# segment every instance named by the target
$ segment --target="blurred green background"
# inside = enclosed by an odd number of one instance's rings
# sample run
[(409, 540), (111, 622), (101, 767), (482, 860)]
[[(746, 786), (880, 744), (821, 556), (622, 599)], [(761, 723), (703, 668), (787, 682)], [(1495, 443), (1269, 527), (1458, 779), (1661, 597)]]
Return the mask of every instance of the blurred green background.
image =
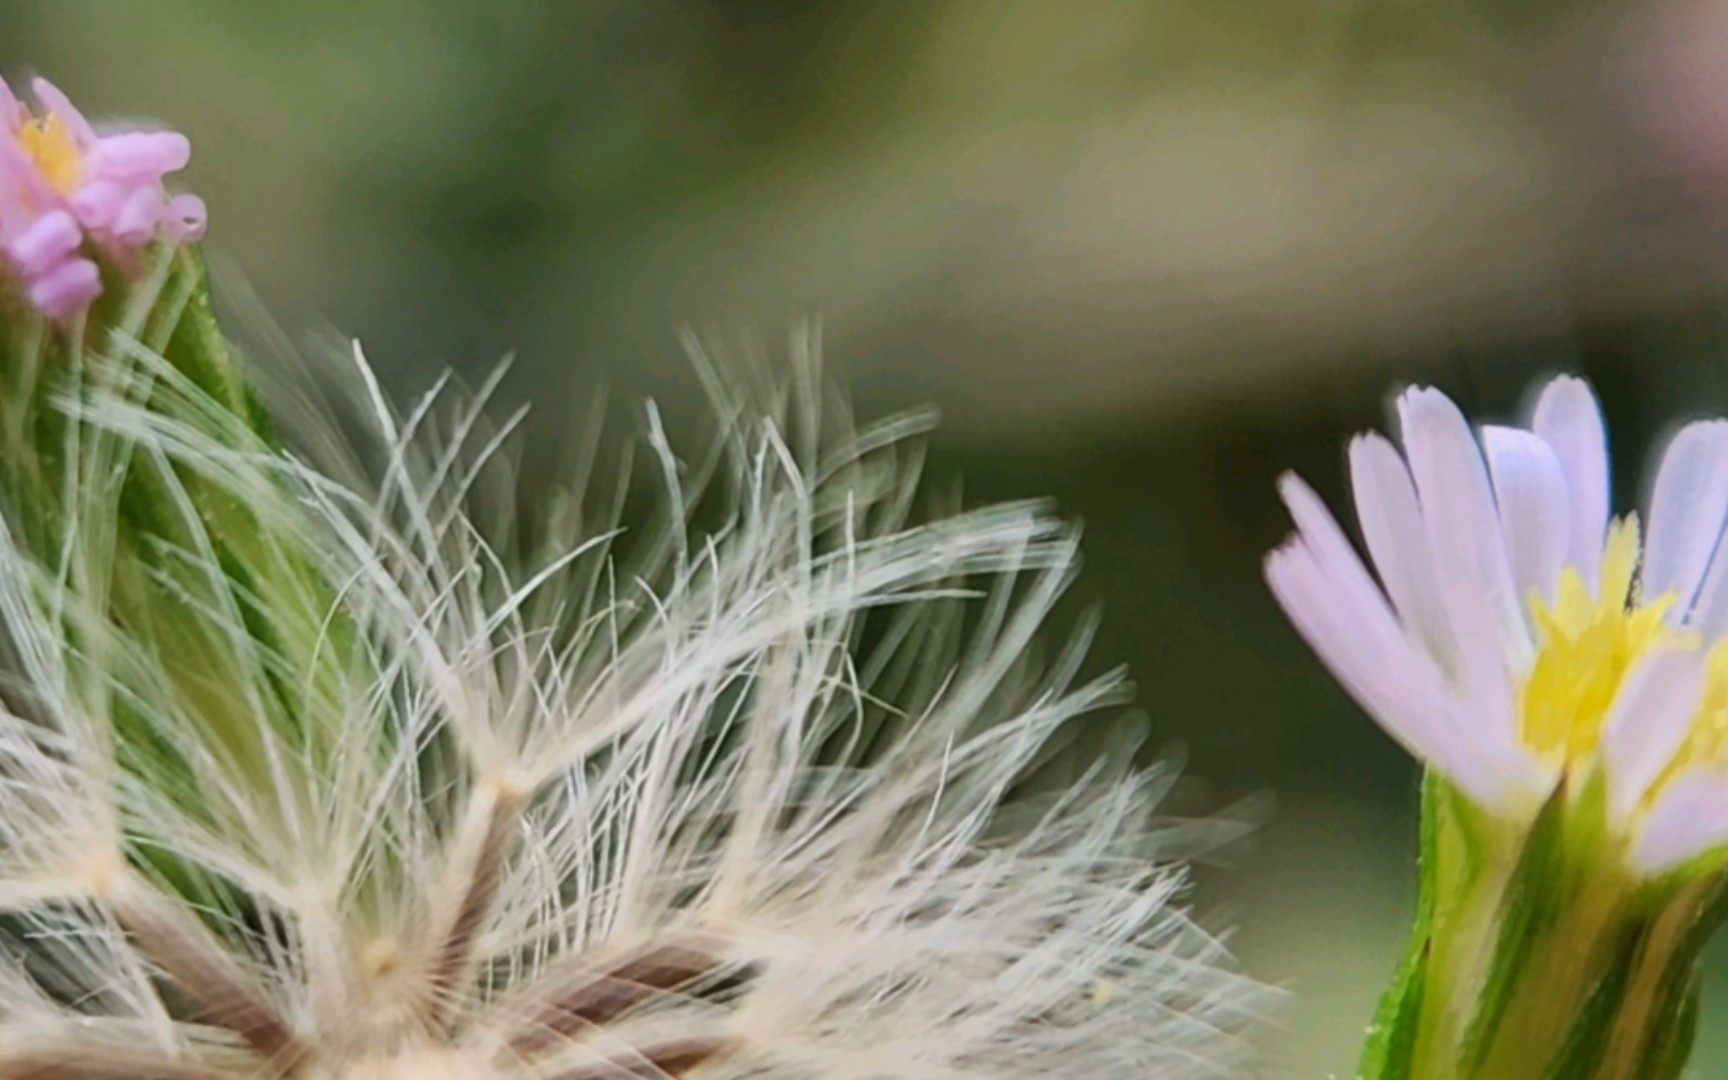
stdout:
[[(1374, 998), (1396, 959), (1412, 898), (1414, 769), (1331, 684), (1265, 596), (1258, 561), (1286, 530), (1273, 478), (1294, 467), (1337, 500), (1347, 433), (1383, 423), (1389, 393), (1410, 381), (1434, 381), (1483, 418), (1515, 414), (1533, 377), (1560, 369), (1587, 373), (1602, 393), (1615, 435), (1623, 506), (1641, 495), (1647, 452), (1677, 420), (1728, 408), (1728, 0), (584, 0), (482, 4), (464, 0), (304, 0), (291, 6), (184, 0), (11, 0), (0, 6), (0, 68), (50, 75), (94, 114), (164, 118), (192, 136), (196, 158), (184, 181), (211, 204), (211, 250), (237, 268), (276, 319), (296, 333), (328, 324), (360, 337), (399, 395), (427, 385), (446, 363), (474, 373), (517, 351), (505, 399), (537, 402), (531, 446), (566, 444), (599, 383), (627, 403), (648, 393), (688, 410), (695, 390), (673, 334), (683, 324), (777, 329), (819, 310), (834, 367), (869, 414), (934, 401), (946, 415), (934, 466), (981, 498), (1051, 494), (1087, 524), (1088, 566), (1073, 602), (1105, 604), (1100, 661), (1131, 663), (1163, 745), (1185, 745), (1201, 806), (1270, 792), (1275, 809), (1254, 839), (1205, 870), (1197, 905), (1214, 927), (1234, 926), (1247, 965), (1295, 994), (1268, 1046), (1270, 1077), (1347, 1076)], [(1728, 1048), (1728, 952), (1709, 995), (1697, 1075), (1717, 1075)]]

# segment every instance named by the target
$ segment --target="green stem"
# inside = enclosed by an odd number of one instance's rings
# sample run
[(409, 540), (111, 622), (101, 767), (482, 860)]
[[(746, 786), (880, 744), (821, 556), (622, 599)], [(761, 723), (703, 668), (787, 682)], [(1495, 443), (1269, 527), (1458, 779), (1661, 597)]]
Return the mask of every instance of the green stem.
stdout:
[(1424, 787), (1421, 902), (1408, 956), (1372, 1027), (1361, 1065), (1362, 1080), (1673, 1080), (1685, 1064), (1696, 1029), (1699, 952), (1723, 914), (1722, 874), (1701, 867), (1657, 881), (1641, 880), (1625, 869), (1621, 849), (1603, 825), (1601, 783), (1585, 784), (1580, 794), (1563, 784), (1530, 823), (1512, 823), (1484, 814), (1432, 775)]

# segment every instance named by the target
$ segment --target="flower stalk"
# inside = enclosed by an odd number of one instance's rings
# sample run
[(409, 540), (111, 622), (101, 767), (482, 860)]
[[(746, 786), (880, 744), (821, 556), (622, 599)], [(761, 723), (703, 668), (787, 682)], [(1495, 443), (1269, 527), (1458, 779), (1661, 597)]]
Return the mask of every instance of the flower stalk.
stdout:
[(1700, 952), (1725, 913), (1724, 875), (1696, 865), (1654, 881), (1641, 880), (1605, 857), (1599, 788), (1576, 798), (1564, 788), (1557, 790), (1528, 829), (1483, 814), (1442, 779), (1431, 774), (1424, 783), (1420, 900), (1409, 951), (1374, 1020), (1359, 1071), (1364, 1080), (1669, 1080), (1681, 1074), (1696, 1031)]

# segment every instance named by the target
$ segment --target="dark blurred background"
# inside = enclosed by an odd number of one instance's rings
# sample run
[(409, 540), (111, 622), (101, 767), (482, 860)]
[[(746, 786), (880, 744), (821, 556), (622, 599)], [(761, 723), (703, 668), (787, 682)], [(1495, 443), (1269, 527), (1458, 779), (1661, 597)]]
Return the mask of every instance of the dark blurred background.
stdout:
[[(1414, 767), (1332, 686), (1264, 594), (1258, 562), (1286, 529), (1272, 481), (1293, 467), (1337, 499), (1347, 433), (1383, 423), (1388, 394), (1408, 381), (1434, 381), (1483, 418), (1515, 414), (1533, 377), (1559, 370), (1587, 373), (1602, 394), (1615, 435), (1623, 506), (1641, 495), (1646, 452), (1676, 420), (1728, 408), (1728, 0), (584, 0), (482, 4), (466, 0), (303, 0), (293, 5), (185, 0), (10, 0), (0, 7), (0, 68), (50, 75), (93, 114), (162, 118), (195, 140), (185, 184), (211, 204), (211, 251), (232, 263), (276, 319), (295, 333), (329, 325), (358, 336), (399, 395), (424, 387), (446, 363), (477, 374), (512, 350), (520, 356), (503, 397), (537, 402), (531, 446), (566, 444), (601, 382), (625, 403), (649, 393), (687, 410), (696, 390), (674, 336), (683, 324), (753, 327), (771, 340), (797, 317), (822, 313), (832, 365), (869, 414), (934, 401), (946, 415), (933, 466), (980, 498), (1051, 494), (1087, 525), (1088, 565), (1074, 602), (1105, 604), (1100, 658), (1131, 663), (1162, 745), (1184, 744), (1205, 806), (1271, 792), (1276, 808), (1256, 838), (1207, 871), (1196, 905), (1215, 926), (1237, 925), (1245, 962), (1296, 995), (1269, 1047), (1276, 1077), (1350, 1076), (1357, 1042), (1406, 930), (1413, 884)], [(1728, 1053), (1728, 962), (1707, 996), (1699, 1075)]]

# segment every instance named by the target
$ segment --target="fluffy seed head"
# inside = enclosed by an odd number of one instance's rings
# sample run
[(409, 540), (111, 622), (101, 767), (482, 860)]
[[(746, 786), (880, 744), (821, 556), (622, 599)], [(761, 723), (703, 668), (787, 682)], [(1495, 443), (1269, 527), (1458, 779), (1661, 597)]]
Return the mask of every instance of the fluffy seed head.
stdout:
[[(1239, 1034), (1265, 1000), (1177, 905), (1185, 880), (1152, 813), (1169, 776), (1101, 763), (1075, 784), (1029, 785), (1059, 729), (1120, 730), (1096, 714), (1123, 701), (1120, 677), (1081, 678), (1082, 642), (1040, 659), (1034, 635), (1073, 574), (1075, 535), (1033, 504), (918, 517), (916, 419), (819, 430), (813, 342), (797, 376), (760, 394), (725, 389), (746, 368), (707, 368), (724, 429), (710, 453), (685, 461), (649, 414), (658, 522), (624, 530), (629, 484), (609, 503), (578, 482), (531, 534), (514, 530), (504, 425), (493, 427), (441, 383), (404, 414), (387, 406), (357, 351), (336, 397), (347, 416), (284, 410), (347, 432), (305, 439), (306, 457), (279, 452), (147, 348), (57, 402), (68, 418), (65, 548), (46, 560), (0, 534), (0, 614), (14, 675), (0, 701), (0, 1080), (269, 1077), (345, 1080), (1226, 1076), (1244, 1057)], [(148, 468), (150, 505), (129, 505), (111, 476)], [(141, 521), (145, 556), (115, 549), (116, 524)]]

